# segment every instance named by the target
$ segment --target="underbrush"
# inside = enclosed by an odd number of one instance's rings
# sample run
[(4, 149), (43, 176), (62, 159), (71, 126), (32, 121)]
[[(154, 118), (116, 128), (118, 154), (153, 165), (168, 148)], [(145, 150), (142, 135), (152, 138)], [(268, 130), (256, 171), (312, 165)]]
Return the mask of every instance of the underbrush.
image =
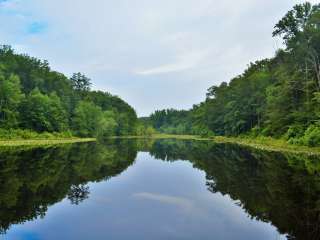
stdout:
[(302, 128), (296, 127), (290, 127), (285, 137), (290, 144), (305, 146), (314, 147), (320, 146), (320, 126), (318, 125), (310, 125), (304, 132)]
[(45, 132), (40, 133), (33, 131), (29, 130), (17, 129), (0, 129), (0, 140), (21, 140), (26, 139), (24, 140), (31, 139), (61, 139), (74, 138), (74, 137), (71, 132), (51, 132), (53, 133)]

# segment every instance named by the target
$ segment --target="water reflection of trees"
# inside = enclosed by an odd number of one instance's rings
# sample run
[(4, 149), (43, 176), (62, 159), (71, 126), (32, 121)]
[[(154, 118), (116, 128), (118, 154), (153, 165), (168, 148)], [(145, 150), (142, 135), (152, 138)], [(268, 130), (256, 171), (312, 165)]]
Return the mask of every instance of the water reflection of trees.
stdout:
[(316, 157), (260, 151), (229, 144), (215, 144), (207, 142), (175, 141), (173, 140), (162, 140), (155, 143), (151, 149), (151, 154), (155, 157), (163, 160), (172, 161), (179, 159), (189, 160), (197, 168), (206, 172), (207, 184), (209, 190), (214, 193), (219, 192), (223, 194), (228, 194), (233, 200), (240, 200), (240, 206), (253, 218), (266, 222), (271, 222), (282, 234), (288, 234), (288, 239), (298, 239), (313, 240), (320, 239), (320, 159)]
[(109, 145), (96, 144), (92, 143), (88, 144), (82, 144), (68, 145), (61, 147), (9, 150), (11, 149), (2, 149), (0, 152), (0, 231), (5, 232), (13, 224), (22, 223), (40, 217), (44, 217), (49, 206), (63, 199), (67, 196), (71, 203), (77, 204), (89, 197), (89, 188), (85, 185), (89, 181), (98, 181), (105, 180), (120, 173), (133, 163), (136, 156), (136, 147), (129, 142), (120, 142), (120, 143)]
[(208, 190), (214, 193), (218, 192), (229, 195), (233, 199), (252, 217), (265, 222), (269, 222), (276, 226), (280, 232), (288, 235), (290, 239), (320, 239), (320, 158), (274, 153), (250, 149), (228, 144), (215, 144), (211, 142), (201, 141), (161, 140), (157, 141), (141, 140), (114, 140), (99, 144), (94, 143), (69, 145), (61, 147), (15, 150), (0, 150), (0, 230), (4, 232), (13, 224), (22, 223), (29, 220), (44, 216), (49, 206), (67, 197), (74, 204), (79, 204), (89, 196), (90, 192), (87, 183), (91, 181), (98, 181), (105, 180), (120, 173), (133, 163), (136, 157), (137, 151), (149, 151), (155, 158), (167, 161), (184, 160), (190, 161), (194, 167), (205, 171)]
[(90, 187), (84, 184), (79, 184), (81, 185), (75, 185), (71, 186), (68, 192), (67, 197), (70, 201), (72, 204), (77, 205), (82, 202), (86, 199), (89, 198), (89, 192), (90, 194), (89, 188)]

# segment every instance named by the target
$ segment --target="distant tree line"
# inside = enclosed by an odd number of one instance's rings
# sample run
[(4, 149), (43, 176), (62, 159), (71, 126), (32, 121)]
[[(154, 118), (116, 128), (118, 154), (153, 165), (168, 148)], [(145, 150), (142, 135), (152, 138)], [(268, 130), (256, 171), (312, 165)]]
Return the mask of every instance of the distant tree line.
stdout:
[(208, 89), (206, 100), (187, 111), (167, 110), (157, 111), (150, 116), (149, 121), (158, 131), (173, 133), (238, 136), (242, 134), (260, 136), (282, 137), (293, 143), (315, 146), (320, 144), (320, 12), (320, 4), (312, 5), (308, 2), (293, 7), (275, 26), (273, 36), (282, 38), (286, 47), (277, 51), (275, 57), (258, 61), (250, 64), (244, 73), (234, 78), (228, 83), (224, 82), (217, 86), (213, 86)]
[(106, 92), (91, 90), (91, 82), (89, 78), (80, 73), (75, 73), (69, 78), (61, 73), (51, 70), (47, 61), (43, 61), (26, 55), (16, 54), (10, 46), (5, 45), (0, 47), (0, 129), (27, 129), (38, 132), (69, 132), (75, 135), (83, 137), (101, 137), (113, 135), (135, 135), (139, 125), (135, 110), (123, 100)]

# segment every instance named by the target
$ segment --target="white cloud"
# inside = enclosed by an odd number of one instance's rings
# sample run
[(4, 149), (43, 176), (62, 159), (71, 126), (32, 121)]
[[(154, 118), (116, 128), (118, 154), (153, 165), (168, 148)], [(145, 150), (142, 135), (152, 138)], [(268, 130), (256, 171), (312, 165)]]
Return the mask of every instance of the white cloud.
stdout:
[(144, 75), (163, 74), (163, 73), (178, 72), (190, 69), (196, 67), (205, 57), (209, 55), (209, 51), (207, 50), (202, 50), (200, 51), (187, 53), (183, 55), (179, 56), (177, 56), (178, 60), (174, 63), (163, 65), (153, 68), (144, 70), (136, 71), (136, 74)]

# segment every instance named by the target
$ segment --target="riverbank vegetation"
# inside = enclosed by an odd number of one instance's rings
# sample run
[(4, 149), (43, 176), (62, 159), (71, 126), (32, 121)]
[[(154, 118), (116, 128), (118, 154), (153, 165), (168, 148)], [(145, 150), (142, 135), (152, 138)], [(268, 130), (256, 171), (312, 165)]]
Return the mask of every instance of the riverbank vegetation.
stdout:
[(71, 132), (54, 132), (48, 133), (50, 132), (45, 132), (39, 133), (31, 130), (13, 129), (6, 130), (4, 129), (0, 129), (0, 141), (3, 140), (22, 140), (39, 139), (37, 140), (44, 139), (69, 139), (74, 138), (74, 137)]
[(131, 136), (127, 136), (111, 137), (111, 139), (143, 139), (147, 141), (164, 140), (181, 140), (200, 141), (204, 141), (222, 144), (235, 144), (265, 151), (274, 152), (291, 153), (295, 154), (314, 155), (320, 155), (320, 147), (299, 146), (288, 143), (285, 139), (277, 139), (270, 137), (258, 136), (260, 137), (253, 138), (249, 136), (236, 137), (216, 136), (204, 137), (206, 136), (194, 135), (172, 134), (157, 133), (152, 135)]
[(283, 38), (284, 48), (278, 50), (273, 58), (260, 60), (249, 64), (248, 68), (240, 75), (234, 78), (228, 83), (224, 82), (217, 86), (213, 86), (209, 88), (204, 102), (193, 106), (189, 111), (169, 109), (156, 111), (148, 118), (141, 119), (162, 133), (179, 134), (194, 134), (204, 136), (222, 136), (235, 137), (244, 135), (248, 138), (257, 139), (261, 137), (269, 137), (280, 139), (290, 144), (311, 146), (310, 147), (320, 146), (320, 8), (319, 4), (312, 6), (309, 2), (295, 6), (275, 25), (273, 36)]
[(87, 142), (96, 141), (96, 138), (81, 138), (73, 136), (71, 132), (45, 132), (39, 133), (31, 130), (13, 129), (6, 130), (4, 129), (0, 129), (0, 147), (23, 146), (36, 146), (64, 144), (68, 143)]
[(93, 142), (97, 140), (94, 138), (78, 138), (74, 137), (72, 138), (52, 138), (32, 139), (26, 139), (4, 140), (0, 140), (0, 147), (21, 147), (28, 146), (32, 148), (34, 147), (45, 146), (50, 146), (64, 144), (82, 143), (87, 142)]

